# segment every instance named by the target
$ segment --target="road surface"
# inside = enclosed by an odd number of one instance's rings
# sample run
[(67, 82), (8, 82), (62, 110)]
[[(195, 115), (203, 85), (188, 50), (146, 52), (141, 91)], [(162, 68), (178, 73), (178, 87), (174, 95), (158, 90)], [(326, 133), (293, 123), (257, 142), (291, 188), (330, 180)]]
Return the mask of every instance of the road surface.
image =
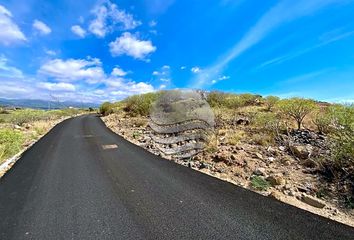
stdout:
[(257, 194), (193, 170), (162, 159), (128, 142), (107, 129), (99, 118), (93, 115), (86, 115), (67, 120), (57, 126), (22, 156), (12, 169), (0, 181), (0, 239), (160, 239), (342, 239), (354, 239), (354, 229)]

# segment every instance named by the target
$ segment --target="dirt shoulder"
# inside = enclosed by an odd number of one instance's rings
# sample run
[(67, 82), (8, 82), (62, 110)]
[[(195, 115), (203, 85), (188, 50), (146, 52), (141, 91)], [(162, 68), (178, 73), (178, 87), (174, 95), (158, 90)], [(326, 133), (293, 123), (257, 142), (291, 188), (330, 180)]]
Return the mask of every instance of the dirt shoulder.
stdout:
[(57, 119), (49, 120), (43, 120), (30, 122), (26, 123), (22, 126), (11, 124), (0, 124), (0, 129), (12, 129), (11, 131), (14, 133), (20, 134), (21, 138), (21, 143), (18, 147), (17, 153), (10, 157), (0, 161), (0, 178), (5, 175), (5, 173), (11, 169), (11, 168), (22, 155), (28, 149), (45, 135), (55, 126), (65, 120), (72, 117), (66, 116), (68, 117), (62, 117)]
[[(151, 133), (147, 125), (148, 119), (144, 117), (128, 117), (123, 113), (116, 113), (102, 118), (106, 126), (129, 141), (144, 148), (149, 151), (166, 159), (234, 184), (251, 190), (305, 210), (354, 227), (354, 210), (346, 208), (342, 205), (334, 190), (332, 192), (327, 189), (335, 188), (325, 181), (315, 169), (314, 163), (311, 159), (301, 160), (288, 151), (287, 147), (276, 144), (265, 144), (260, 141), (227, 141), (231, 131), (233, 137), (252, 134), (247, 127), (239, 126), (236, 131), (228, 129), (222, 129), (216, 139), (218, 143), (217, 148), (209, 148), (190, 159), (179, 160), (167, 155), (161, 154), (154, 142), (151, 139)], [(301, 148), (308, 145), (300, 145), (290, 151), (299, 151), (298, 154), (306, 152), (306, 149)], [(263, 186), (264, 182), (267, 186)]]

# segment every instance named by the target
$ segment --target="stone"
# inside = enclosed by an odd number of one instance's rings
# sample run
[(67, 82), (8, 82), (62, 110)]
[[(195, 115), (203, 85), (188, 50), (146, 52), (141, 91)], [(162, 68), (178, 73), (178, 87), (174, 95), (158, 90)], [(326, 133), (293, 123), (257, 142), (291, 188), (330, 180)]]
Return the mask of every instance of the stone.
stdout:
[(290, 149), (293, 154), (300, 159), (307, 159), (311, 156), (312, 150), (311, 146), (297, 145), (294, 145), (290, 146)]
[(261, 176), (265, 176), (266, 175), (266, 171), (265, 168), (264, 168), (258, 167), (260, 168), (256, 168), (253, 172), (254, 175)]
[(256, 154), (255, 152), (255, 156), (260, 159), (263, 160), (263, 158), (262, 154), (261, 154), (257, 152)]
[(268, 160), (270, 162), (274, 162), (275, 158), (273, 157), (269, 157)]
[(311, 159), (307, 159), (302, 161), (301, 160), (301, 164), (306, 167), (311, 168), (317, 168), (319, 165), (317, 162)]
[(305, 203), (311, 206), (318, 208), (324, 208), (326, 206), (324, 202), (316, 198), (309, 195), (303, 194), (302, 195), (301, 200)]
[(276, 191), (271, 191), (271, 192), (268, 196), (272, 198), (277, 200), (281, 200), (281, 198), (282, 198), (280, 193)]
[(274, 175), (273, 176), (269, 176), (266, 180), (274, 187), (274, 186), (283, 185), (285, 184), (285, 180), (280, 176)]
[(285, 151), (285, 147), (284, 146), (280, 146), (277, 148), (281, 151)]

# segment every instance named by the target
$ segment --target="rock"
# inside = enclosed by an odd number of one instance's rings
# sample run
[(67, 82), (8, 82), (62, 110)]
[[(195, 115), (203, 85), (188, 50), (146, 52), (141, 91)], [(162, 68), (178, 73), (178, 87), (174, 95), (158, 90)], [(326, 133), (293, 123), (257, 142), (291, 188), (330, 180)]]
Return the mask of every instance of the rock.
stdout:
[(236, 160), (236, 156), (233, 154), (232, 153), (230, 157), (231, 159), (232, 160)]
[(308, 159), (311, 155), (312, 151), (312, 147), (311, 146), (297, 145), (291, 145), (290, 148), (291, 152), (297, 157), (301, 159)]
[(282, 198), (280, 193), (276, 191), (272, 191), (268, 196), (272, 198), (277, 200), (281, 200), (281, 198)]
[(285, 184), (285, 180), (280, 176), (274, 175), (272, 176), (270, 176), (266, 179), (273, 187), (279, 185), (283, 185)]
[(22, 127), (18, 125), (14, 125), (14, 129), (20, 130), (21, 128), (22, 130)]
[(326, 206), (325, 203), (318, 199), (314, 197), (304, 194), (302, 194), (301, 200), (305, 203), (314, 207), (319, 208), (324, 208)]
[(285, 151), (285, 147), (284, 146), (280, 146), (277, 148), (281, 151)]
[(270, 162), (274, 162), (275, 158), (273, 157), (269, 157), (268, 160)]
[(257, 152), (256, 154), (255, 152), (255, 156), (260, 159), (263, 160), (263, 158), (262, 154), (261, 154)]
[(256, 168), (253, 172), (254, 175), (261, 176), (265, 176), (266, 175), (266, 171), (265, 168), (263, 168), (259, 167), (261, 168)]
[(239, 117), (241, 118), (235, 119), (236, 124), (239, 125), (249, 125), (250, 121), (246, 118), (245, 118)]
[(319, 165), (317, 162), (311, 159), (307, 159), (302, 161), (301, 160), (301, 164), (306, 167), (311, 168), (317, 168)]

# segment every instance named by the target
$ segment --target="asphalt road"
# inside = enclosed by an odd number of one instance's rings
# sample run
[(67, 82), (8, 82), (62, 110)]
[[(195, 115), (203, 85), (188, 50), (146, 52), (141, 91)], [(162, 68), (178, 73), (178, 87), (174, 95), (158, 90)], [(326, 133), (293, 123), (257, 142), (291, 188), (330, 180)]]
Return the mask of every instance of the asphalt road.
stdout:
[[(339, 239), (354, 239), (354, 229), (246, 190), (160, 158), (130, 143), (108, 130), (97, 116), (89, 115), (67, 120), (58, 125), (28, 151), (0, 181), (0, 239), (170, 239)], [(103, 146), (116, 144), (118, 148), (104, 148)]]

